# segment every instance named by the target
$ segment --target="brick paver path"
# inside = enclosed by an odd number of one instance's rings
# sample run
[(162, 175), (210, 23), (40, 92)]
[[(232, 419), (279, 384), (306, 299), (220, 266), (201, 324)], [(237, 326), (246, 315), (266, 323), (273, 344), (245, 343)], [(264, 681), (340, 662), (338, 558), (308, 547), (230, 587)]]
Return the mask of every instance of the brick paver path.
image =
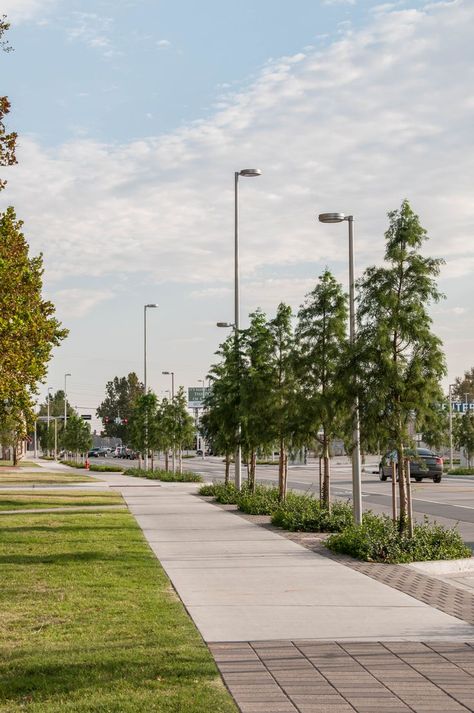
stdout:
[(412, 642), (356, 643), (308, 641), (291, 641), (213, 643), (210, 647), (226, 684), (243, 713), (380, 713), (460, 713), (474, 710), (474, 643), (428, 643)]

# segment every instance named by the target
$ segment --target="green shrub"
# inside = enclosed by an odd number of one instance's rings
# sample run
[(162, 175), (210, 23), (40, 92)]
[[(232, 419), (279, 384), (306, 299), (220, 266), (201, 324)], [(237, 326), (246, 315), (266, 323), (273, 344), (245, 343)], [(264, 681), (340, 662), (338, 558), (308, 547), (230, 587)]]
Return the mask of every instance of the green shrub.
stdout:
[(183, 471), (182, 473), (163, 470), (162, 469), (150, 470), (146, 470), (138, 468), (130, 468), (124, 471), (124, 475), (135, 477), (140, 477), (152, 480), (156, 480), (164, 482), (202, 482), (202, 477), (195, 473), (188, 471)]
[(198, 492), (198, 495), (203, 496), (215, 496), (215, 493), (216, 483), (208, 484), (210, 483), (202, 485)]
[(456, 467), (458, 468), (453, 468), (452, 470), (446, 469), (445, 473), (446, 472), (451, 475), (474, 475), (474, 468), (460, 467)]
[(278, 488), (267, 487), (257, 484), (253, 493), (245, 484), (238, 495), (236, 502), (240, 510), (246, 513), (256, 515), (271, 515), (279, 505), (279, 493)]
[(388, 515), (378, 515), (368, 512), (363, 515), (363, 521), (361, 525), (352, 524), (340, 533), (331, 535), (325, 543), (328, 548), (335, 552), (350, 555), (361, 560), (391, 563), (407, 563), (415, 561), (438, 560), (471, 557), (471, 550), (464, 543), (456, 528), (448, 529), (436, 523), (432, 524), (425, 518), (424, 524), (415, 525), (413, 538), (409, 537), (406, 531), (400, 533), (398, 527)]
[[(95, 464), (89, 462), (89, 470), (93, 472), (121, 472), (124, 470), (117, 466), (111, 466), (107, 465)], [(81, 462), (76, 462), (72, 460), (61, 460), (60, 463), (74, 468), (85, 469), (85, 463)]]
[(297, 494), (289, 492), (285, 501), (279, 505), (272, 515), (272, 524), (276, 525), (290, 531), (329, 532), (339, 532), (353, 523), (352, 509), (349, 503), (343, 502), (333, 502), (330, 511), (318, 500), (310, 495), (302, 494)]

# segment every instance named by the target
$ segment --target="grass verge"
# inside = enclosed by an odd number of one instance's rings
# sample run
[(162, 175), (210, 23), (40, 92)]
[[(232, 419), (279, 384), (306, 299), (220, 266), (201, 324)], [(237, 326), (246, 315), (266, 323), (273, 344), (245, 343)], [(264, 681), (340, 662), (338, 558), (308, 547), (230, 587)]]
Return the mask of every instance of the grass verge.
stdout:
[(6, 510), (33, 509), (53, 508), (56, 507), (81, 506), (123, 505), (124, 502), (120, 494), (113, 491), (106, 491), (102, 492), (92, 491), (84, 491), (74, 490), (73, 492), (61, 490), (55, 491), (29, 491), (25, 490), (17, 491), (8, 491), (0, 490), (0, 512)]
[(59, 472), (49, 473), (42, 470), (34, 473), (26, 472), (0, 472), (0, 486), (5, 485), (9, 485), (13, 483), (22, 484), (40, 485), (78, 483), (91, 481), (90, 477), (77, 474)]
[(156, 480), (166, 482), (202, 482), (202, 477), (198, 474), (188, 471), (184, 471), (181, 473), (157, 469), (152, 471), (138, 468), (130, 468), (123, 471), (124, 475), (135, 477), (141, 477), (152, 480)]
[(129, 512), (100, 512), (14, 515), (1, 520), (2, 534), (0, 552), (3, 574), (0, 580), (0, 712), (5, 713), (93, 713), (237, 713), (232, 700), (222, 684), (211, 656)]
[[(30, 461), (25, 460), (21, 460), (17, 462), (17, 467), (27, 467), (36, 468), (40, 467), (37, 463)], [(13, 467), (13, 461), (9, 460), (0, 460), (0, 467), (4, 467), (8, 468), (9, 467)]]

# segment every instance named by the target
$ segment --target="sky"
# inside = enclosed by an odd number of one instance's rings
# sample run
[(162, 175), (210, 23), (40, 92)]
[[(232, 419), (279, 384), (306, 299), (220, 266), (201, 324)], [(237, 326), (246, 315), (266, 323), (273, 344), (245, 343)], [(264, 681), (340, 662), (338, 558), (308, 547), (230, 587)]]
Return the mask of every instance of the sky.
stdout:
[(158, 309), (148, 311), (148, 384), (162, 397), (171, 384), (162, 370), (175, 371), (177, 384), (196, 387), (205, 376), (224, 333), (214, 323), (233, 320), (233, 269), (234, 171), (249, 167), (262, 169), (261, 177), (240, 182), (242, 325), (258, 306), (272, 316), (281, 300), (297, 309), (326, 266), (348, 287), (347, 225), (322, 225), (316, 220), (319, 212), (339, 211), (354, 215), (356, 275), (383, 258), (387, 214), (407, 198), (430, 236), (423, 252), (444, 259), (439, 286), (447, 298), (431, 308), (434, 330), (443, 340), (449, 368), (445, 386), (474, 364), (474, 209), (473, 192), (474, 60), (474, 3), (470, 0), (410, 0), (382, 3), (376, 0), (244, 0), (239, 3), (213, 0), (0, 0), (0, 10), (12, 24), (8, 37), (15, 52), (1, 55), (0, 94), (7, 94), (13, 104), (7, 127), (19, 132), (18, 165), (4, 171), (9, 185), (0, 195), (0, 209), (14, 205), (34, 254), (44, 254), (44, 290), (71, 335), (54, 353), (45, 388), (61, 389), (67, 372), (70, 404), (89, 414), (103, 398), (106, 381), (133, 371), (143, 376), (143, 304), (158, 303)]

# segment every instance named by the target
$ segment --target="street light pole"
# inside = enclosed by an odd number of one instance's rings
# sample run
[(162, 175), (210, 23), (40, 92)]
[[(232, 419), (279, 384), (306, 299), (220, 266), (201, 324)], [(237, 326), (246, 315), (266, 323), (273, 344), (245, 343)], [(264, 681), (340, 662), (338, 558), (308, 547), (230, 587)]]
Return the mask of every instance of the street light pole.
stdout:
[[(171, 375), (171, 399), (173, 404), (175, 391), (174, 388), (174, 379), (175, 373), (172, 371), (162, 371), (163, 376), (164, 375)], [(173, 443), (172, 456), (172, 472), (175, 473), (176, 471), (176, 451)]]
[(67, 372), (64, 376), (64, 429), (66, 428), (67, 422), (67, 377), (71, 376), (71, 374)]
[(452, 392), (453, 384), (449, 384), (449, 438), (450, 460), (450, 470), (454, 469), (453, 468), (453, 425), (452, 402)]
[[(239, 176), (248, 177), (256, 177), (262, 174), (261, 169), (244, 169), (235, 173), (234, 215), (235, 214), (234, 229), (234, 312), (235, 342), (236, 352), (238, 349), (238, 343), (240, 324), (240, 296), (239, 251)], [(241, 467), (241, 424), (239, 419), (237, 430), (237, 445), (235, 453), (235, 486), (237, 490), (241, 489), (242, 478)]]
[(50, 456), (49, 440), (50, 436), (50, 392), (52, 391), (52, 387), (48, 387), (47, 392), (47, 450), (47, 455)]
[[(144, 305), (144, 395), (147, 396), (147, 308), (156, 308), (159, 306), (154, 303)], [(145, 412), (145, 440), (144, 467), (146, 471), (148, 468), (148, 430), (147, 417)]]
[[(342, 213), (324, 213), (319, 215), (319, 221), (323, 223), (336, 223), (347, 221), (349, 230), (348, 232), (349, 242), (349, 306), (350, 310), (349, 314), (350, 318), (349, 323), (349, 336), (351, 345), (355, 344), (356, 330), (355, 293), (354, 262), (354, 249), (353, 226), (354, 219), (352, 215), (346, 216)], [(362, 521), (361, 476), (360, 437), (359, 408), (358, 398), (356, 397), (353, 407), (352, 454), (352, 475), (353, 497), (353, 510), (355, 523), (359, 525)]]

